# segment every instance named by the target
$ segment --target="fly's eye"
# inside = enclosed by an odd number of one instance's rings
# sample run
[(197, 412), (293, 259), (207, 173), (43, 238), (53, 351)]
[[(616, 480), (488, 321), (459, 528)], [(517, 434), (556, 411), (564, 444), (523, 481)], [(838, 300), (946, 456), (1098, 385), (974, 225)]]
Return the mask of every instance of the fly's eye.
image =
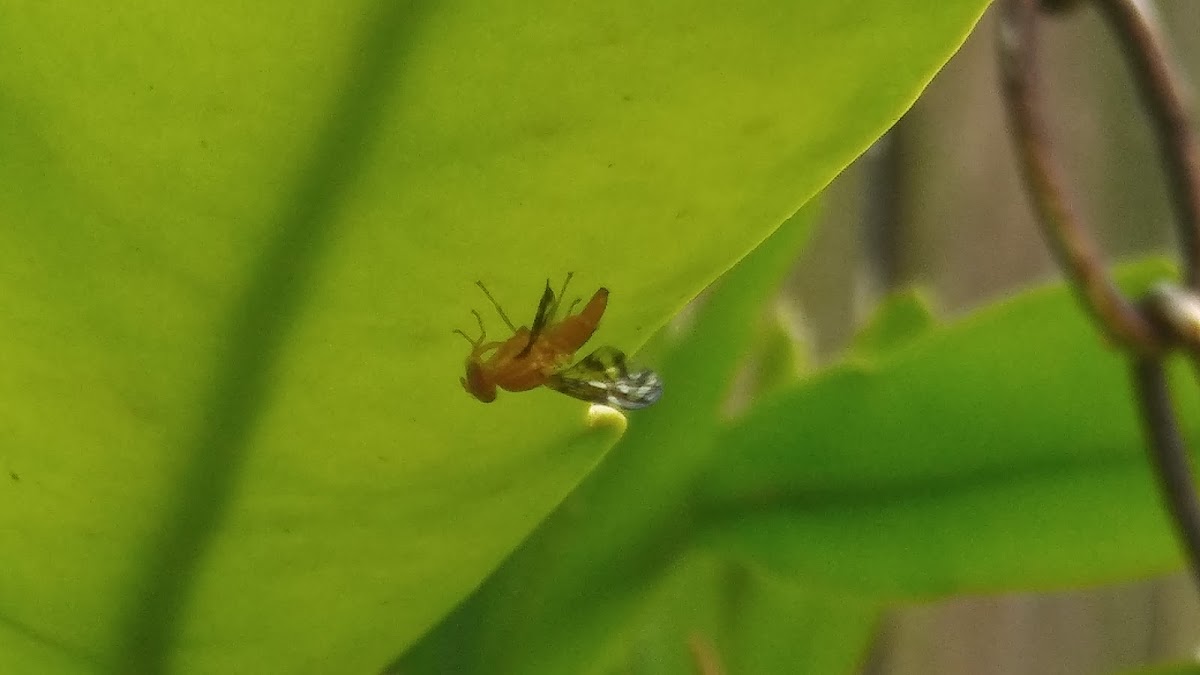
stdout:
[(489, 403), (495, 400), (497, 392), (495, 383), (490, 381), (485, 376), (482, 367), (476, 362), (472, 361), (467, 364), (466, 376), (459, 379), (465, 390), (480, 401)]

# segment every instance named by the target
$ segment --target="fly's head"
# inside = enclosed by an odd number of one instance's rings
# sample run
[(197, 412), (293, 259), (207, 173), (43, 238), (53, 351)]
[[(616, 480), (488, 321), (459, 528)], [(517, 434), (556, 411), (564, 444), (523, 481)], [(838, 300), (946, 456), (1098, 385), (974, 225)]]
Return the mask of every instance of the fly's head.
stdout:
[(453, 331), (465, 338), (471, 344), (471, 351), (466, 360), (466, 369), (465, 376), (460, 378), (460, 382), (465, 391), (482, 402), (489, 403), (495, 400), (497, 393), (497, 385), (489, 375), (483, 364), (483, 353), (494, 348), (494, 345), (485, 344), (486, 334), (481, 317), (476, 310), (471, 310), (477, 320), (479, 326), (480, 334), (478, 339), (473, 339), (461, 330), (457, 329)]
[(466, 375), (459, 380), (464, 390), (482, 402), (489, 403), (495, 401), (497, 394), (497, 388), (495, 382), (488, 377), (481, 363), (477, 359), (469, 358), (466, 364)]

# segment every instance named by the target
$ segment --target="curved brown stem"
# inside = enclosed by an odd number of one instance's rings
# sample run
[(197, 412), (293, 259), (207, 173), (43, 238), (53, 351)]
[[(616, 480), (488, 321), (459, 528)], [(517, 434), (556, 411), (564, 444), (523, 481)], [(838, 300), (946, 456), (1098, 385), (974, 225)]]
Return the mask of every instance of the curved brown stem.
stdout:
[(1134, 75), (1133, 79), (1149, 115), (1158, 142), (1170, 188), (1185, 272), (1185, 282), (1191, 290), (1200, 290), (1200, 153), (1183, 93), (1184, 89), (1176, 76), (1165, 46), (1158, 23), (1144, 0), (1094, 0), (1119, 40)]
[(1042, 230), (1059, 265), (1069, 277), (1075, 292), (1109, 337), (1118, 344), (1139, 354), (1150, 355), (1160, 351), (1161, 345), (1157, 330), (1119, 290), (1109, 276), (1099, 251), (1066, 192), (1062, 169), (1056, 160), (1045, 121), (1036, 65), (1036, 23), (1039, 0), (1005, 0), (1000, 3), (999, 42), (1001, 75), (1004, 97), (1020, 162), (1028, 188), (1035, 201)]
[[(1200, 303), (1194, 296), (1200, 288), (1200, 158), (1178, 83), (1171, 72), (1159, 32), (1142, 0), (1095, 0), (1122, 43), (1138, 89), (1155, 128), (1176, 211), (1187, 291), (1166, 286), (1147, 298), (1144, 312), (1120, 293), (1103, 267), (1101, 256), (1066, 193), (1062, 171), (1055, 159), (1043, 115), (1036, 69), (1036, 26), (1040, 0), (1001, 0), (999, 46), (1004, 98), (1026, 182), (1038, 208), (1042, 229), (1060, 266), (1068, 275), (1077, 294), (1105, 332), (1133, 356), (1133, 378), (1151, 457), (1166, 505), (1200, 584), (1200, 504), (1187, 451), (1172, 407), (1162, 359), (1168, 342), (1185, 345), (1200, 364)], [(1064, 9), (1076, 3), (1047, 3), (1051, 8)]]
[(1190, 560), (1193, 574), (1200, 586), (1200, 500), (1197, 496), (1191, 464), (1176, 419), (1171, 400), (1162, 360), (1157, 358), (1139, 359), (1133, 363), (1134, 382), (1152, 462), (1158, 476), (1163, 498), (1176, 526), (1177, 533)]

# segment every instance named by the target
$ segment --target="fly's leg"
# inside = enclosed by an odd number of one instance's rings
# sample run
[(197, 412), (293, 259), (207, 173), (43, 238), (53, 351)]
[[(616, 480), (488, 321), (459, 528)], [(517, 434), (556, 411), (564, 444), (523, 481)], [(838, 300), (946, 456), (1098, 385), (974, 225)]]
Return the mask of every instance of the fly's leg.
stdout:
[(476, 281), (477, 285), (491, 302), (506, 325), (511, 330), (515, 333), (516, 332), (516, 328), (499, 304), (486, 288), (481, 281)]
[[(550, 318), (558, 317), (558, 312), (561, 302), (565, 295), (566, 288), (573, 277), (573, 272), (568, 272), (560, 291), (554, 300), (551, 308), (550, 309)], [(549, 283), (547, 280), (547, 287)]]

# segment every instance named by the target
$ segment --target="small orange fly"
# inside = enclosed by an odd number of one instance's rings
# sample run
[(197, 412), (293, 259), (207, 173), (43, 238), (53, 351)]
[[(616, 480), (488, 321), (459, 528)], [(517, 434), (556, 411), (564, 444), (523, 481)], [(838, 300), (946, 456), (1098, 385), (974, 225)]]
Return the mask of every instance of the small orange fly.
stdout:
[(515, 327), (499, 304), (481, 282), (476, 282), (514, 335), (504, 341), (487, 341), (482, 319), (478, 311), (472, 310), (480, 329), (480, 337), (474, 340), (461, 330), (454, 331), (468, 340), (472, 348), (466, 360), (466, 375), (459, 380), (465, 390), (480, 401), (489, 403), (495, 400), (498, 388), (513, 392), (527, 391), (544, 385), (578, 399), (629, 409), (643, 408), (657, 401), (662, 391), (661, 379), (649, 369), (630, 370), (622, 351), (612, 347), (602, 347), (572, 366), (573, 354), (588, 341), (596, 330), (607, 305), (609, 291), (601, 286), (578, 314), (571, 313), (579, 300), (574, 300), (561, 319), (557, 318), (562, 300), (573, 274), (569, 273), (557, 296), (547, 282), (531, 327)]

